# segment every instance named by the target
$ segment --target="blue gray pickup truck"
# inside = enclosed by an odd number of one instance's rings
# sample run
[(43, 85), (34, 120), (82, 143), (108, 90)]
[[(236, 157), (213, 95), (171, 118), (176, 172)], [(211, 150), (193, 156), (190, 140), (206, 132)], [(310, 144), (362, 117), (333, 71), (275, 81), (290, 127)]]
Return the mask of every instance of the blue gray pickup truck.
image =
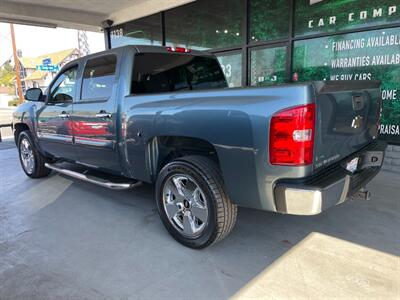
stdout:
[(13, 116), (13, 125), (22, 168), (30, 178), (46, 177), (51, 170), (105, 187), (118, 190), (134, 188), (142, 182), (155, 184), (157, 208), (163, 223), (171, 235), (182, 244), (194, 248), (203, 248), (221, 240), (230, 233), (235, 224), (238, 206), (293, 215), (315, 215), (356, 195), (367, 197), (365, 186), (380, 170), (386, 145), (378, 140), (378, 129), (381, 105), (381, 95), (379, 81), (357, 81), (307, 82), (269, 87), (229, 89), (219, 63), (213, 55), (181, 48), (144, 46), (126, 46), (87, 56), (71, 62), (64, 66), (44, 93), (37, 88), (27, 90), (25, 103), (18, 107)]

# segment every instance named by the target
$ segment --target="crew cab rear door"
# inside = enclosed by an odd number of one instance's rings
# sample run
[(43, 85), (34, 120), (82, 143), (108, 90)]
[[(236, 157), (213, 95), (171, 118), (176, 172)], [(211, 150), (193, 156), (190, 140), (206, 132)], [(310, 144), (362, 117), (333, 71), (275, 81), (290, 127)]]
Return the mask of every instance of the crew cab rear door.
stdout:
[(117, 73), (118, 55), (119, 51), (117, 49), (114, 53), (100, 54), (96, 56), (91, 56), (85, 61), (79, 93), (78, 99), (74, 102), (73, 115), (75, 149), (78, 157), (77, 162), (91, 166), (118, 172), (120, 167), (117, 145), (117, 84), (118, 78)]

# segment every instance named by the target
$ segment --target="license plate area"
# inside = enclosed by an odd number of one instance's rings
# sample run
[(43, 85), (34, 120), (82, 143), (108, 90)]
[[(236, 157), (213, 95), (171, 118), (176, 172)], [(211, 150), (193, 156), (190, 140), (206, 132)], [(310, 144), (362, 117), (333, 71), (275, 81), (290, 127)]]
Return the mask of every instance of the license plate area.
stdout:
[(384, 152), (382, 151), (368, 151), (364, 153), (363, 153), (360, 160), (359, 167), (361, 169), (363, 169), (371, 167), (381, 167), (383, 163), (384, 156)]
[(351, 159), (346, 162), (342, 165), (350, 174), (353, 174), (364, 169), (368, 168), (377, 167), (381, 167), (383, 163), (384, 156), (384, 152), (382, 151), (366, 151), (358, 156)]
[(345, 166), (346, 170), (351, 173), (355, 173), (358, 170), (360, 159), (359, 157), (355, 157), (346, 163)]

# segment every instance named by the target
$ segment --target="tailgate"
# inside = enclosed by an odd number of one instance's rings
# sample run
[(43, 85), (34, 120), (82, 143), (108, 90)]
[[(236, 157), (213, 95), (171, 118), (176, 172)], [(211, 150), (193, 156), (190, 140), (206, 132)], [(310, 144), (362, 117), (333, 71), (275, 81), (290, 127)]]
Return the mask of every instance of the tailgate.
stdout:
[(327, 166), (344, 158), (359, 150), (377, 138), (381, 103), (380, 81), (328, 81), (326, 82), (314, 82), (316, 94), (316, 105), (317, 109), (316, 120), (316, 129), (314, 155), (314, 167), (317, 169)]

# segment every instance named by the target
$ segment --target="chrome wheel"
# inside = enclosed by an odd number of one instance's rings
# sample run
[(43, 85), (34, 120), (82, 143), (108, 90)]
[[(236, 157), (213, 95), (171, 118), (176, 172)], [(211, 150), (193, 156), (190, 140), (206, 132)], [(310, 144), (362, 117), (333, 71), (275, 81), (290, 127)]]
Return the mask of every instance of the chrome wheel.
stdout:
[(208, 222), (208, 210), (206, 198), (202, 190), (191, 176), (180, 174), (169, 176), (165, 182), (163, 189), (163, 206), (169, 222), (179, 231), (185, 236), (190, 237), (195, 237), (201, 234)]
[(20, 143), (20, 146), (19, 146), (21, 161), (25, 170), (28, 174), (32, 174), (34, 172), (35, 164), (35, 160), (34, 155), (31, 144), (30, 143), (26, 138), (23, 138)]

